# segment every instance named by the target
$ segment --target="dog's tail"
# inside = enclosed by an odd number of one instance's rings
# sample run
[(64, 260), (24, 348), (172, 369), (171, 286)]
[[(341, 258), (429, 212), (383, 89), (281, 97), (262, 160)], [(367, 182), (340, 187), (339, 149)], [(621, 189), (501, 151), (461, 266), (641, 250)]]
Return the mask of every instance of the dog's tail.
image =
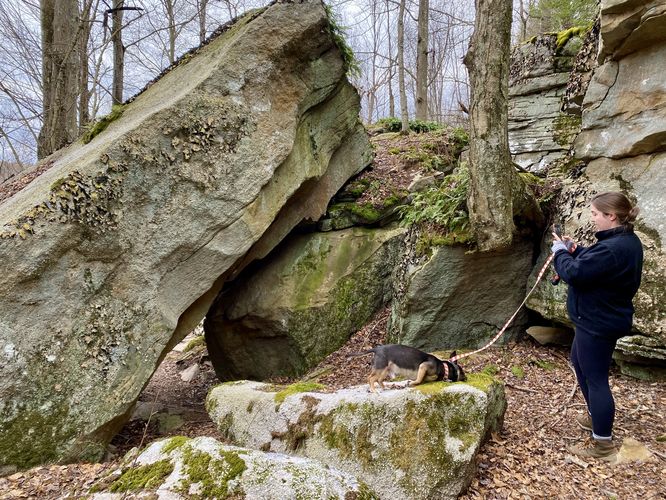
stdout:
[(346, 356), (348, 358), (350, 358), (362, 356), (375, 352), (375, 348), (370, 349), (365, 351), (355, 353), (351, 353)]

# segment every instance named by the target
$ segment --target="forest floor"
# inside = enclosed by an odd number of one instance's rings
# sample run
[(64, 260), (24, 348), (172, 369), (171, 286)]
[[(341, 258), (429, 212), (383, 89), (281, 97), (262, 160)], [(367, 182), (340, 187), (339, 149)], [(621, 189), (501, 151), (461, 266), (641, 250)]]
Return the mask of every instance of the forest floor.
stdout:
[[(504, 382), (508, 404), (503, 429), (482, 446), (477, 457), (477, 475), (462, 499), (524, 499), (547, 498), (570, 499), (666, 499), (666, 443), (656, 440), (666, 432), (666, 384), (641, 381), (623, 375), (614, 369), (610, 375), (617, 406), (616, 439), (627, 444), (634, 440), (651, 450), (652, 456), (646, 460), (634, 460), (614, 465), (599, 461), (575, 459), (567, 453), (566, 446), (584, 441), (586, 433), (577, 427), (573, 419), (584, 407), (579, 391), (575, 391), (574, 377), (567, 361), (569, 349), (565, 347), (545, 347), (529, 338), (503, 347), (493, 348), (468, 358), (462, 363), (467, 372), (493, 373)], [(92, 484), (117, 466), (123, 454), (133, 446), (143, 446), (166, 435), (211, 436), (222, 439), (203, 408), (206, 393), (217, 381), (203, 348), (189, 353), (174, 351), (167, 356), (140, 397), (140, 405), (149, 406), (143, 417), (130, 421), (113, 441), (112, 451), (104, 463), (41, 466), (0, 479), (0, 499), (49, 499), (84, 498)], [(369, 370), (370, 356), (348, 359), (345, 355), (382, 343), (388, 311), (384, 311), (337, 352), (332, 354), (310, 373), (320, 373), (318, 380), (334, 388), (363, 384)], [(181, 378), (186, 368), (199, 373), (188, 383)], [(178, 415), (169, 426), (161, 415)], [(149, 423), (143, 418), (152, 413)], [(274, 382), (291, 382), (285, 378)]]
[[(584, 461), (568, 455), (566, 447), (584, 440), (587, 434), (574, 423), (574, 416), (585, 408), (567, 360), (569, 349), (565, 347), (545, 347), (528, 338), (504, 347), (493, 348), (465, 359), (462, 363), (467, 373), (482, 371), (493, 374), (505, 384), (508, 405), (502, 430), (482, 446), (477, 457), (477, 473), (463, 499), (658, 499), (666, 498), (666, 442), (656, 440), (666, 434), (666, 383), (650, 383), (624, 376), (615, 368), (610, 375), (617, 406), (616, 439), (626, 444), (635, 441), (652, 451), (648, 460), (626, 462), (615, 465), (592, 460)], [(185, 353), (182, 342), (175, 350), (168, 354), (141, 395), (134, 416), (113, 440), (106, 461), (96, 464), (46, 465), (0, 478), (0, 499), (44, 499), (85, 498), (90, 487), (99, 479), (117, 467), (124, 454), (130, 449), (170, 435), (210, 436), (223, 440), (204, 409), (205, 394), (218, 382), (203, 345)], [(364, 173), (371, 187), (359, 201), (381, 205), (384, 199), (406, 188), (416, 177), (433, 175), (449, 163), (451, 157), (449, 132), (400, 137), (396, 134), (384, 134), (372, 138), (378, 149), (373, 169)], [(382, 343), (385, 337), (387, 311), (383, 312), (309, 373), (332, 390), (366, 383), (371, 356), (348, 359), (347, 355)], [(25, 175), (0, 186), (0, 200), (19, 190), (51, 165), (46, 164)], [(275, 379), (274, 383), (290, 383), (290, 379)]]

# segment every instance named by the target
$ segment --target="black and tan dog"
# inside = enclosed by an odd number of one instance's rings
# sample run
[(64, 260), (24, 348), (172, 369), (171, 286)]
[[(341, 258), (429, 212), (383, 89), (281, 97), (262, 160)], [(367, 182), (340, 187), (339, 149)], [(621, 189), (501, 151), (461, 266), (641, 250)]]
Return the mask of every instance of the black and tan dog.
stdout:
[[(465, 374), (461, 366), (454, 362), (446, 360), (441, 360), (433, 355), (424, 352), (412, 347), (396, 344), (381, 345), (369, 350), (350, 355), (349, 357), (360, 356), (374, 353), (373, 367), (368, 378), (371, 392), (375, 392), (374, 386), (376, 382), (384, 389), (383, 381), (390, 376), (400, 376), (410, 380), (412, 385), (418, 385), (424, 382), (445, 380), (454, 382), (467, 380)], [(456, 356), (454, 351), (450, 357)]]

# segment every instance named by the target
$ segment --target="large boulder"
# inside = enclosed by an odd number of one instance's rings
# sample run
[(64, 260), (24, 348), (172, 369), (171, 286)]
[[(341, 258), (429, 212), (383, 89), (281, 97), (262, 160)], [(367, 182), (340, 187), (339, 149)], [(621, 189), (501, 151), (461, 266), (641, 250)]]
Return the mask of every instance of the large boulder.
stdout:
[[(620, 159), (662, 150), (666, 134), (666, 82), (663, 77), (666, 67), (666, 4), (661, 0), (646, 3), (609, 1), (603, 2), (601, 21), (601, 50), (605, 62), (597, 68), (586, 94), (583, 105), (582, 130), (575, 142), (576, 157), (588, 161), (601, 157)], [(609, 25), (625, 15), (633, 21), (624, 29), (610, 29)], [(619, 49), (631, 43), (632, 50)]]
[(475, 457), (486, 436), (501, 428), (506, 402), (502, 385), (485, 374), (471, 374), (467, 383), (436, 382), (406, 389), (400, 386), (389, 388), (377, 394), (370, 394), (366, 386), (353, 387), (332, 393), (314, 392), (307, 385), (278, 388), (263, 383), (242, 381), (226, 383), (215, 388), (210, 392), (206, 403), (208, 412), (226, 437), (241, 446), (308, 457), (346, 472), (364, 481), (383, 498), (419, 499), (424, 498), (453, 499), (463, 492), (475, 473)]
[[(600, 158), (589, 163), (585, 170), (585, 178), (566, 179), (558, 201), (558, 217), (564, 224), (566, 233), (572, 235), (576, 241), (588, 246), (594, 242), (594, 231), (589, 212), (589, 200), (597, 193), (607, 191), (626, 191), (635, 197), (642, 211), (635, 228), (636, 232), (643, 244), (645, 257), (641, 286), (634, 300), (635, 309), (634, 326), (635, 332), (657, 340), (661, 346), (661, 355), (656, 355), (660, 348), (654, 345), (650, 357), (666, 359), (666, 299), (664, 295), (666, 288), (666, 259), (661, 245), (666, 237), (666, 226), (661, 219), (666, 207), (662, 192), (666, 183), (666, 153), (657, 153), (621, 160)], [(543, 280), (529, 299), (526, 305), (547, 318), (573, 327), (566, 310), (566, 285), (552, 286), (548, 280)], [(550, 253), (550, 240), (547, 236), (542, 245), (542, 253), (530, 278), (530, 286), (534, 282), (536, 275)], [(618, 343), (619, 350), (632, 351), (627, 342)]]
[[(397, 293), (392, 305), (389, 330), (389, 342), (401, 343), (427, 350), (443, 348), (476, 348), (485, 344), (505, 323), (521, 303), (526, 293), (525, 283), (532, 266), (533, 246), (531, 242), (518, 240), (508, 249), (495, 252), (469, 252), (465, 246), (443, 246), (433, 247), (430, 255), (418, 259), (406, 258), (401, 267), (400, 279), (396, 287)], [(500, 340), (501, 344), (514, 340), (523, 333), (527, 322), (526, 310), (521, 310)]]
[(265, 379), (273, 376), (302, 374), (345, 343), (353, 333), (365, 325), (376, 311), (391, 299), (393, 272), (403, 248), (404, 229), (373, 229), (353, 228), (341, 231), (298, 235), (287, 238), (271, 256), (261, 262), (261, 267), (240, 276), (231, 287), (222, 293), (211, 309), (205, 321), (206, 341), (218, 376), (223, 380), (244, 378)]
[(87, 144), (77, 143), (51, 157), (53, 167), (0, 205), (0, 358), (0, 463), (25, 467), (39, 462), (100, 458), (105, 445), (125, 421), (137, 397), (166, 352), (199, 323), (223, 284), (252, 260), (265, 255), (302, 219), (318, 220), (330, 199), (348, 178), (369, 164), (371, 153), (366, 134), (358, 119), (359, 96), (345, 78), (345, 65), (323, 5), (320, 1), (280, 2), (240, 18), (158, 80), (123, 109), (123, 115)]
[(177, 499), (200, 498), (208, 499), (239, 498), (278, 500), (297, 498), (356, 498), (369, 500), (378, 498), (366, 484), (343, 472), (309, 459), (259, 451), (225, 445), (210, 437), (187, 438), (178, 436), (153, 443), (139, 453), (136, 449), (129, 452), (120, 468), (115, 470), (92, 487), (91, 500), (111, 500), (127, 498), (128, 493), (133, 498), (150, 498)]
[[(666, 261), (662, 245), (666, 237), (666, 226), (662, 218), (666, 208), (663, 193), (666, 186), (666, 155), (663, 151), (666, 134), (666, 86), (663, 76), (666, 58), (666, 1), (647, 2), (604, 0), (601, 7), (601, 65), (595, 71), (583, 101), (582, 130), (574, 142), (575, 156), (588, 163), (583, 172), (574, 172), (564, 180), (562, 192), (558, 200), (555, 217), (564, 220), (567, 233), (585, 244), (593, 243), (593, 227), (589, 219), (589, 200), (596, 193), (612, 190), (624, 192), (636, 199), (641, 210), (636, 226), (636, 232), (643, 242), (645, 257), (641, 287), (635, 299), (634, 335), (622, 339), (618, 344), (623, 370), (633, 361), (643, 358), (645, 366), (666, 362), (666, 301), (663, 293), (666, 288)], [(569, 324), (565, 308), (566, 286), (553, 287), (544, 280), (529, 300), (528, 306), (548, 318)], [(544, 241), (542, 254), (532, 278), (549, 253), (548, 242)]]

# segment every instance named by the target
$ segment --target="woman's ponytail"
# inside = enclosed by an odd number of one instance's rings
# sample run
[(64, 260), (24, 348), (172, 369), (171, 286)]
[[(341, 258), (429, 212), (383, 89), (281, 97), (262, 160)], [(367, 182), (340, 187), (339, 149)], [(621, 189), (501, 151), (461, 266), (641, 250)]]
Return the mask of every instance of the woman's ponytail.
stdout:
[(591, 200), (595, 207), (604, 214), (615, 214), (622, 225), (628, 229), (633, 229), (633, 223), (636, 219), (640, 211), (638, 207), (633, 204), (627, 196), (620, 192), (606, 192), (597, 195)]

